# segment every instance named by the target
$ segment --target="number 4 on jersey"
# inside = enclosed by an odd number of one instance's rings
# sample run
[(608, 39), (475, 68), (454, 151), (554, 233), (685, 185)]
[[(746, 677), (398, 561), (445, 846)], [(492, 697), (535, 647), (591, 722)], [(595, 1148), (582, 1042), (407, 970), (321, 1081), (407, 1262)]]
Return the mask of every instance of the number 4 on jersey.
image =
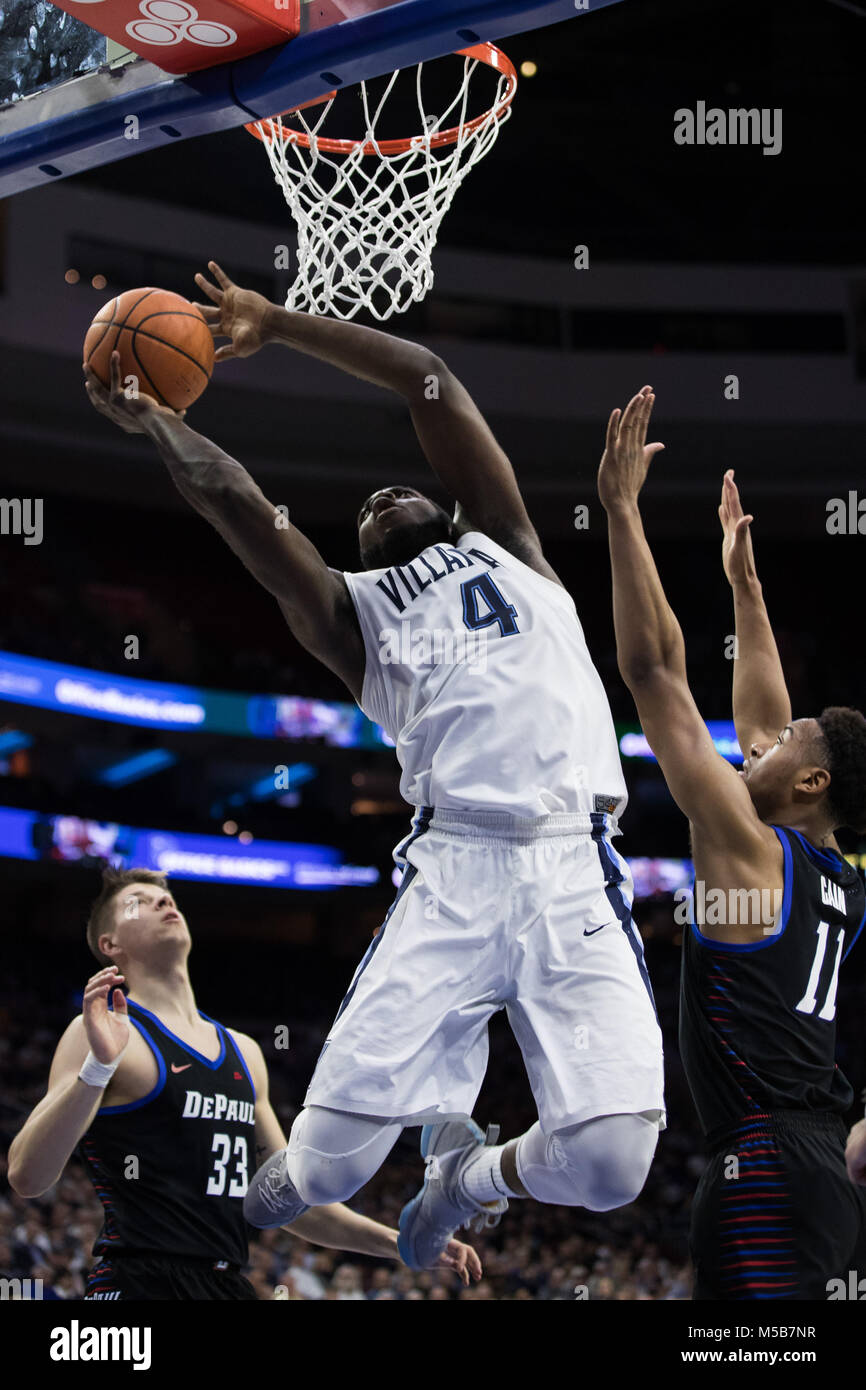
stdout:
[[(505, 598), (493, 580), (488, 571), (462, 583), (460, 587), (463, 601), (463, 619), (466, 626), (473, 631), (489, 627), (494, 624), (498, 625), (502, 636), (513, 635), (520, 632), (516, 622), (517, 610)], [(485, 601), (487, 612), (479, 612), (479, 597)]]

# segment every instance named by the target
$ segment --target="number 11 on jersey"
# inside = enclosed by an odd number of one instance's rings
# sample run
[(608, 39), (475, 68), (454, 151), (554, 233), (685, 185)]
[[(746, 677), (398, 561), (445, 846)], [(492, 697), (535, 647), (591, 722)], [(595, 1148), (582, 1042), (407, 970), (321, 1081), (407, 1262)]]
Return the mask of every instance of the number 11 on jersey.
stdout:
[[(817, 941), (815, 955), (804, 995), (796, 1006), (797, 1011), (810, 1015), (814, 1013), (817, 1003), (817, 991), (826, 952), (830, 928), (828, 923), (820, 922), (817, 927)], [(832, 975), (824, 1003), (817, 1017), (826, 1021), (831, 1021), (835, 1018), (838, 980), (846, 929), (840, 928), (837, 937), (836, 956)]]

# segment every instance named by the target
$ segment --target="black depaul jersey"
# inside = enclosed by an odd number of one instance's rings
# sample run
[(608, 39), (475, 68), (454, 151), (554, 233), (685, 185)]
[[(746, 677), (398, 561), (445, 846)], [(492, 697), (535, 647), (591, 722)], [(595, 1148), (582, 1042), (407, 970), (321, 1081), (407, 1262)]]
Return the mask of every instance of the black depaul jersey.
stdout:
[(227, 1030), (213, 1020), (220, 1043), (220, 1054), (212, 1062), (180, 1040), (150, 1011), (128, 999), (130, 1023), (141, 1033), (154, 1055), (158, 1071), (157, 1085), (147, 1096), (130, 1104), (101, 1107), (81, 1142), (80, 1151), (104, 1211), (104, 1225), (92, 1252), (97, 1255), (139, 1252), (210, 1259), (243, 1265), (247, 1258), (247, 1229), (242, 1210), (254, 1153), (255, 1091), (245, 1063)]
[(773, 826), (784, 852), (784, 884), (781, 916), (776, 928), (754, 944), (729, 944), (708, 940), (694, 924), (685, 929), (681, 980), (680, 1049), (687, 1078), (704, 1132), (710, 1134), (732, 1127), (752, 1115), (790, 1109), (843, 1113), (852, 1104), (852, 1088), (835, 1062), (836, 998), (840, 966), (863, 926), (866, 895), (858, 872), (834, 851), (816, 849), (795, 829)]

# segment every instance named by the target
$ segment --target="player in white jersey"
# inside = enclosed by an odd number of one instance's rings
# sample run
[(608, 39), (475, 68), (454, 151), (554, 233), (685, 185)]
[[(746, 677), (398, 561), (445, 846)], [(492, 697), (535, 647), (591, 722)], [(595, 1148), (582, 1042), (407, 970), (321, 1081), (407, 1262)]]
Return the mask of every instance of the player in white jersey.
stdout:
[[(423, 1190), (402, 1214), (400, 1252), (408, 1264), (430, 1266), (458, 1226), (493, 1220), (513, 1196), (605, 1210), (633, 1200), (643, 1186), (664, 1118), (661, 1040), (639, 935), (632, 921), (629, 869), (610, 843), (627, 798), (610, 711), (571, 599), (545, 559), (510, 464), (465, 389), (428, 349), (363, 326), (290, 312), (236, 286), (211, 262), (216, 283), (196, 277), (212, 304), (203, 308), (215, 335), (228, 337), (216, 360), (248, 355), (267, 342), (282, 342), (404, 396), (423, 452), (445, 489), (458, 501), (453, 517), (412, 487), (382, 487), (366, 501), (357, 520), (363, 572), (333, 571), (294, 525), (275, 524), (275, 510), (241, 466), (153, 401), (124, 399), (117, 366), (110, 394), (87, 376), (92, 402), (119, 423), (151, 435), (184, 497), (215, 526), (278, 602), (296, 638), (342, 678), (364, 712), (393, 737), (402, 770), (401, 793), (416, 809), (411, 832), (394, 853), (403, 873), (395, 902), (354, 976), (322, 1052), (286, 1150), (263, 1165), (251, 1184), (244, 1210), (253, 1226), (280, 1226), (307, 1206), (346, 1200), (377, 1171), (405, 1125), (423, 1124), (422, 1153), (430, 1160)], [(488, 1020), (503, 1007), (522, 1051), (540, 1120), (504, 1146), (489, 1142), (469, 1119), (486, 1070)]]

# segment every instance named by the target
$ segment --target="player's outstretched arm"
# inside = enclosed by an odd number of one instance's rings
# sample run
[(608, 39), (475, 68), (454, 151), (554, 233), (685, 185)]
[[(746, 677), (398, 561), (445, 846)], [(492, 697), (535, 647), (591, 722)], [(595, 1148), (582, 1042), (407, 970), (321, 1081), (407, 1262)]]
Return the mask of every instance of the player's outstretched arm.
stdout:
[(207, 264), (213, 280), (198, 272), (194, 281), (211, 302), (196, 304), (208, 323), (213, 337), (230, 339), (215, 350), (215, 363), (252, 355), (268, 344), (282, 344), (325, 362), (353, 376), (410, 398), (424, 389), (425, 374), (436, 358), (425, 347), (381, 331), (354, 323), (286, 309), (234, 283), (215, 261)]
[(540, 541), (526, 509), (513, 468), (468, 391), (444, 363), (437, 359), (433, 365), (430, 390), (410, 400), (411, 415), (416, 434), (429, 464), (447, 492), (456, 499), (455, 528), (458, 535), (475, 530), (483, 532), (542, 575), (557, 583), (562, 583), (544, 557)]
[[(397, 1245), (398, 1231), (357, 1213), (340, 1203), (311, 1207), (285, 1229), (313, 1244), (348, 1252), (401, 1261)], [(260, 1164), (273, 1153), (286, 1147), (286, 1137), (270, 1101), (267, 1067), (260, 1045), (248, 1035), (230, 1030), (246, 1061), (256, 1090), (255, 1115), (256, 1164)], [(436, 1265), (454, 1271), (467, 1285), (471, 1278), (480, 1279), (482, 1271), (476, 1251), (462, 1242), (451, 1240)]]
[(245, 468), (208, 439), (192, 430), (181, 417), (142, 394), (129, 400), (121, 387), (119, 353), (111, 354), (111, 388), (106, 389), (91, 370), (85, 367), (86, 388), (94, 408), (129, 432), (145, 433), (152, 439), (181, 495), (215, 528), (258, 581), (274, 595), (296, 639), (340, 677), (355, 697), (360, 697), (365, 662), (363, 642), (355, 611), (342, 574), (329, 568), (313, 544), (265, 496)]
[(727, 849), (743, 866), (761, 862), (767, 856), (767, 836), (774, 838), (760, 822), (745, 787), (735, 770), (717, 753), (688, 685), (683, 634), (665, 595), (643, 528), (637, 500), (653, 457), (664, 445), (645, 442), (655, 398), (650, 387), (644, 387), (625, 410), (612, 412), (598, 478), (599, 497), (607, 513), (613, 585), (614, 621), (619, 669), (634, 698), (644, 732), (660, 764), (668, 786), (679, 807), (708, 842)]
[[(309, 1209), (286, 1229), (313, 1244), (328, 1248), (402, 1262), (397, 1245), (398, 1231), (354, 1212), (343, 1204), (330, 1204)], [(452, 1238), (445, 1247), (434, 1267), (451, 1270), (468, 1286), (471, 1279), (479, 1280), (482, 1275), (482, 1266), (477, 1253), (471, 1246)]]
[[(123, 978), (112, 965), (92, 976), (85, 989), (82, 1014), (69, 1025), (58, 1044), (51, 1067), (47, 1092), (31, 1113), (10, 1147), (8, 1158), (8, 1177), (11, 1188), (24, 1198), (38, 1197), (57, 1181), (74, 1149), (91, 1124), (104, 1098), (105, 1085), (85, 1083), (78, 1077), (89, 1051), (103, 1065), (116, 1064), (125, 1049), (129, 1031), (125, 998), (118, 986)], [(108, 998), (112, 993), (114, 1013), (108, 1011)]]
[(724, 475), (719, 515), (723, 532), (723, 567), (733, 592), (735, 619), (736, 647), (733, 665), (733, 718), (741, 749), (747, 757), (753, 745), (775, 740), (781, 730), (791, 721), (792, 711), (779, 653), (769, 620), (755, 566), (750, 526), (754, 518), (744, 514), (732, 468)]
[(458, 534), (480, 529), (550, 579), (560, 582), (542, 555), (540, 541), (528, 515), (511, 464), (467, 391), (442, 360), (421, 345), (363, 325), (286, 310), (235, 284), (215, 262), (208, 263), (214, 282), (197, 273), (196, 282), (212, 303), (198, 305), (216, 337), (227, 337), (231, 340), (217, 349), (216, 362), (249, 355), (268, 343), (281, 343), (331, 364), (352, 375), (405, 396), (421, 447), (443, 487), (458, 502), (455, 518)]

